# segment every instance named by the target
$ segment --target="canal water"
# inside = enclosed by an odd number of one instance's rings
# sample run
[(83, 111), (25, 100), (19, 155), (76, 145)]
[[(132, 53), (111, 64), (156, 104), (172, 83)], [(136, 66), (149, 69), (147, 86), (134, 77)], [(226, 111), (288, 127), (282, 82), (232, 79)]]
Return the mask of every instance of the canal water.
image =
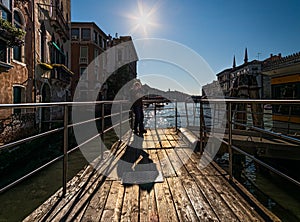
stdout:
[[(21, 221), (36, 208), (46, 200), (62, 186), (62, 161), (50, 165), (49, 167), (21, 183), (10, 190), (0, 195), (0, 222), (7, 221)], [(246, 158), (245, 163), (245, 168), (242, 182), (248, 189), (255, 196), (269, 209), (284, 221), (300, 221), (300, 189), (294, 185), (267, 171), (260, 168), (252, 161)], [(175, 115), (174, 104), (170, 103), (165, 105), (164, 109), (156, 109), (156, 118), (154, 118), (155, 114), (154, 107), (150, 107), (145, 112), (145, 128), (153, 128), (155, 123), (157, 127), (175, 127), (174, 113)], [(69, 157), (69, 163), (68, 178), (70, 179), (78, 173), (87, 163), (80, 151), (75, 151)], [(185, 108), (184, 103), (178, 103), (178, 117), (177, 124), (181, 127), (187, 126), (187, 119), (185, 115)], [(199, 125), (199, 118), (189, 118), (189, 124)], [(271, 127), (270, 116), (265, 115), (265, 121), (266, 127)], [(223, 169), (227, 169), (226, 161), (229, 156), (225, 154), (222, 158), (224, 159)], [(195, 107), (189, 107), (189, 114), (197, 113)], [(207, 111), (207, 115), (211, 114)]]

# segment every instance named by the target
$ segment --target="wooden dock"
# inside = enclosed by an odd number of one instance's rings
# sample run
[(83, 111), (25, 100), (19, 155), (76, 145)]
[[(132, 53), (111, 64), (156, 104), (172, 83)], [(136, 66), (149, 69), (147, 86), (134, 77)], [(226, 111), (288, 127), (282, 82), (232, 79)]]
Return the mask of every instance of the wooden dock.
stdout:
[[(58, 191), (44, 203), (27, 217), (23, 221), (147, 221), (277, 221), (281, 221), (265, 208), (236, 181), (229, 183), (228, 174), (213, 162), (202, 170), (199, 165), (200, 155), (189, 148), (189, 144), (183, 139), (181, 134), (172, 129), (157, 129), (148, 131), (144, 138), (136, 142), (134, 136), (129, 137), (127, 145), (123, 143), (115, 144), (110, 152), (106, 152), (105, 159), (99, 162), (97, 169), (88, 166), (69, 182), (66, 195), (62, 198), (62, 190)], [(151, 179), (157, 179), (159, 175), (163, 177), (154, 182), (148, 181), (149, 177), (144, 178), (146, 183), (140, 184), (135, 180), (121, 184), (127, 180), (123, 178), (127, 172), (138, 175), (146, 175), (150, 172), (156, 177)], [(131, 143), (140, 144), (143, 149), (135, 149), (131, 147)], [(245, 191), (242, 196), (241, 191)]]

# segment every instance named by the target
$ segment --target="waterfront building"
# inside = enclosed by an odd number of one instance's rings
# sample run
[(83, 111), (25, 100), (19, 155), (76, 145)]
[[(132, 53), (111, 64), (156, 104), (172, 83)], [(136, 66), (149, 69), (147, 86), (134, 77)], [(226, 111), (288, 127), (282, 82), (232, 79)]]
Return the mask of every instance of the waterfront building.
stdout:
[[(104, 71), (107, 78), (106, 82), (107, 84), (107, 100), (113, 100), (118, 93), (120, 94), (122, 88), (125, 84), (137, 77), (137, 64), (138, 58), (131, 36), (120, 36), (120, 38), (116, 32), (116, 35), (113, 39), (110, 35), (108, 41), (108, 46), (109, 50), (107, 52), (106, 60), (104, 63)], [(128, 92), (123, 92), (121, 94), (124, 95)], [(129, 98), (125, 96), (124, 99)], [(119, 100), (123, 98), (118, 97)]]
[(100, 27), (93, 22), (72, 22), (72, 70), (75, 74), (72, 84), (72, 95), (81, 100), (93, 100), (93, 98), (97, 98), (97, 100), (113, 100), (115, 96), (124, 85), (129, 81), (136, 78), (137, 55), (130, 36), (122, 36), (118, 37), (117, 34), (114, 38), (102, 31)]
[[(98, 88), (102, 86), (104, 82), (104, 78), (103, 71), (101, 74), (100, 62), (100, 58), (97, 57), (104, 52), (107, 48), (108, 37), (101, 29), (98, 25), (93, 22), (71, 22), (71, 43), (72, 49), (71, 68), (74, 73), (74, 77), (72, 80), (72, 96), (74, 96), (75, 90), (77, 86), (79, 90), (78, 96), (83, 100), (88, 100), (94, 96), (94, 94), (99, 92)], [(100, 98), (106, 96), (106, 86), (102, 87)]]
[(270, 85), (270, 76), (265, 75), (261, 72), (262, 62), (257, 60), (248, 61), (248, 52), (246, 47), (245, 51), (244, 62), (242, 65), (236, 66), (235, 56), (234, 55), (232, 68), (225, 69), (217, 74), (217, 78), (225, 96), (239, 96), (237, 92), (238, 88), (243, 88), (242, 92), (240, 89), (240, 94), (242, 93), (244, 97), (253, 98), (247, 91), (252, 90), (255, 88), (258, 90), (258, 96), (255, 96), (255, 98), (270, 98), (271, 94)]
[[(69, 101), (71, 97), (70, 89), (73, 73), (70, 69), (71, 60), (70, 23), (71, 14), (70, 7), (71, 1), (69, 0), (61, 1), (63, 0), (39, 0), (35, 2), (33, 39), (34, 43), (34, 56), (35, 68), (34, 72), (35, 80), (35, 98), (34, 96), (35, 102), (58, 102)], [(37, 120), (42, 128), (46, 129), (50, 127), (52, 123), (62, 119), (63, 111), (61, 108), (44, 108), (39, 111)]]
[[(0, 102), (11, 104), (37, 102), (57, 102), (68, 101), (70, 97), (69, 91), (71, 80), (73, 74), (70, 70), (70, 57), (71, 53), (70, 36), (70, 0), (38, 0), (34, 1), (24, 0), (2, 0), (0, 3), (0, 24), (0, 94), (1, 92)], [(52, 123), (60, 121), (63, 115), (63, 110), (60, 108), (44, 108), (39, 110), (27, 109), (11, 109), (1, 110), (0, 115), (0, 133), (5, 138), (13, 140), (12, 136), (17, 138), (22, 130), (22, 137), (27, 133), (31, 134), (38, 128), (50, 129)], [(24, 126), (31, 129), (24, 130)]]
[[(27, 31), (32, 27), (30, 15), (24, 10), (27, 8), (30, 14), (31, 4), (29, 1), (21, 1), (13, 0), (11, 1), (0, 1), (0, 96), (0, 103), (7, 103), (9, 104), (25, 102), (31, 102), (31, 90), (33, 81), (32, 74), (32, 65), (30, 61), (32, 61), (31, 50), (31, 42), (27, 42), (27, 40), (31, 39), (31, 33)], [(18, 114), (22, 111), (19, 109), (7, 109), (5, 110), (1, 110), (0, 115), (0, 119), (10, 118), (13, 114)]]
[[(32, 92), (34, 80), (33, 71), (33, 49), (32, 32), (31, 32), (33, 25), (32, 21), (33, 9), (32, 1), (22, 0), (15, 0), (3, 1), (0, 1), (0, 104), (14, 104), (28, 102), (32, 102), (33, 95)], [(20, 137), (29, 135), (32, 131), (35, 116), (32, 110), (18, 109), (4, 109), (0, 110), (0, 144), (8, 142)], [(21, 131), (21, 126), (26, 129), (27, 130)]]
[[(280, 99), (287, 100), (300, 99), (300, 52), (287, 56), (283, 57), (282, 58), (281, 54), (275, 55), (271, 55), (269, 59), (267, 59), (263, 62), (262, 71), (263, 74), (270, 76), (271, 80), (272, 99)], [(272, 114), (273, 122), (273, 130), (278, 131), (284, 133), (292, 133), (292, 134), (300, 132), (300, 119), (299, 115), (300, 111), (300, 105), (275, 105), (272, 107), (273, 115)]]

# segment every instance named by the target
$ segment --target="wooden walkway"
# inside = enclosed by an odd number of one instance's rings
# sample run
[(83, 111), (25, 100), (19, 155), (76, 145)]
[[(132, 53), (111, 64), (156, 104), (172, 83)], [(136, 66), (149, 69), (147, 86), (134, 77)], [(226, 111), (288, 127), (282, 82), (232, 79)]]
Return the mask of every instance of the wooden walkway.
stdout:
[[(199, 161), (200, 155), (192, 151), (186, 141), (172, 129), (159, 129), (155, 130), (149, 130), (142, 140), (131, 137), (129, 141), (130, 147), (124, 143), (114, 146), (111, 152), (107, 153), (105, 160), (100, 161), (97, 170), (92, 167), (88, 166), (68, 183), (67, 193), (65, 197), (61, 197), (61, 189), (23, 221), (129, 221), (234, 221), (281, 221), (258, 203), (255, 198), (244, 190), (252, 201), (248, 201), (235, 188), (244, 189), (235, 181), (232, 186), (227, 179), (227, 174), (214, 163), (209, 164), (206, 168), (200, 170)], [(161, 182), (152, 183), (145, 178), (146, 184), (137, 184), (137, 180), (129, 184), (122, 184), (121, 178), (125, 176), (124, 172), (131, 172), (131, 174), (145, 175), (150, 172), (156, 172), (155, 177), (161, 172), (163, 177)], [(140, 144), (143, 149), (135, 149), (131, 147), (133, 143)], [(263, 217), (257, 212), (264, 212)]]

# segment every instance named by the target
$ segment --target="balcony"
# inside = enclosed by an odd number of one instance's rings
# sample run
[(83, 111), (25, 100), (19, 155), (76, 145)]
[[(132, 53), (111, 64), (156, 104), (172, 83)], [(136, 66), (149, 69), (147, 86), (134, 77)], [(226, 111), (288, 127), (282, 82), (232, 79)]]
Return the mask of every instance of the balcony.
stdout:
[(80, 57), (79, 62), (79, 64), (88, 64), (88, 58), (86, 57)]
[(52, 15), (50, 18), (50, 22), (51, 24), (59, 34), (60, 34), (67, 40), (71, 39), (70, 38), (70, 30), (68, 22), (65, 19), (62, 12), (59, 8), (55, 7), (53, 7)]
[(64, 65), (62, 64), (52, 64), (53, 69), (51, 73), (51, 79), (57, 80), (66, 84), (69, 84), (74, 73), (70, 70)]
[(21, 45), (24, 43), (23, 38), (25, 34), (25, 33), (26, 32), (21, 29), (17, 28), (10, 23), (9, 21), (2, 19), (0, 19), (0, 37), (5, 40), (8, 47), (20, 46)]
[(0, 74), (2, 72), (6, 72), (10, 69), (14, 67), (13, 66), (7, 63), (0, 61)]

